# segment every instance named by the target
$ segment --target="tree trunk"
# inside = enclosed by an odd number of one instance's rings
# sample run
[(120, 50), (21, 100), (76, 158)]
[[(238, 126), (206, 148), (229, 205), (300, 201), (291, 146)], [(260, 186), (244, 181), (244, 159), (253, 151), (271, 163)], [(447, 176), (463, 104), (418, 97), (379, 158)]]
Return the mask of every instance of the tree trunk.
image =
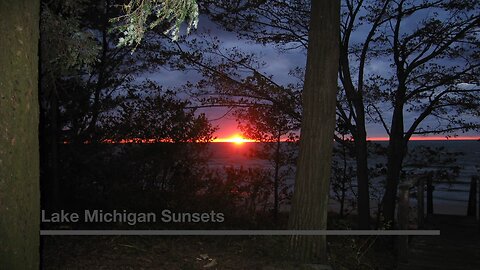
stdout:
[(433, 182), (433, 177), (432, 175), (428, 175), (427, 182), (427, 216), (430, 216), (434, 214), (433, 203), (433, 193), (434, 189)]
[(1, 0), (0, 5), (0, 152), (0, 262), (2, 269), (39, 269), (39, 225), (40, 217), (39, 194), (39, 160), (38, 127), (39, 116), (38, 99), (38, 50), (39, 28), (39, 1), (21, 0)]
[[(357, 189), (358, 214), (358, 227), (361, 229), (369, 229), (370, 225), (370, 198), (369, 187), (368, 160), (367, 137), (365, 118), (365, 107), (363, 95), (360, 89), (355, 90), (351, 76), (349, 56), (350, 52), (348, 42), (345, 44), (341, 44), (340, 61), (340, 76), (343, 77), (343, 86), (348, 99), (354, 106), (356, 118), (355, 120), (355, 124), (352, 123), (347, 126), (353, 137), (355, 145), (356, 171), (358, 190)], [(347, 119), (347, 115), (343, 119), (348, 123), (350, 123), (351, 119)]]
[(404, 130), (403, 117), (403, 105), (400, 97), (397, 97), (397, 102), (392, 119), (392, 125), (388, 149), (387, 174), (386, 188), (383, 200), (383, 212), (385, 224), (391, 228), (394, 226), (395, 208), (396, 204), (397, 190), (400, 179), (401, 172), (404, 155), (405, 155), (406, 147), (405, 141), (403, 135)]
[[(339, 27), (340, 0), (318, 0), (312, 2), (308, 50), (307, 55), (306, 75), (303, 93), (303, 107), (300, 146), (292, 208), (289, 224), (290, 229), (305, 230), (325, 230), (327, 223), (327, 209), (329, 198), (329, 180), (331, 172), (331, 165), (335, 119), (335, 114), (339, 49)], [(303, 236), (295, 235), (290, 238), (290, 251), (294, 258), (303, 262), (318, 263), (325, 263), (327, 259), (326, 252), (326, 236)]]
[[(357, 127), (357, 135), (355, 139), (356, 160), (357, 170), (358, 196), (358, 225), (359, 229), (370, 229), (370, 205), (368, 167), (368, 154), (366, 132), (364, 119), (363, 124), (359, 124)], [(359, 114), (358, 117), (363, 119), (360, 115), (364, 116), (364, 114)]]

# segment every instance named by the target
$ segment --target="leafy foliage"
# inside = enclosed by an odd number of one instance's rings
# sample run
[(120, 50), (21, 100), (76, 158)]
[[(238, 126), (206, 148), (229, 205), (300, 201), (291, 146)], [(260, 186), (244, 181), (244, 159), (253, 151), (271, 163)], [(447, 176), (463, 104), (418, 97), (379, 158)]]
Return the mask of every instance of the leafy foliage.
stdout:
[[(170, 24), (163, 33), (166, 35), (170, 35), (175, 42), (179, 37), (180, 29), (183, 22), (188, 19), (187, 34), (198, 25), (198, 18), (199, 14), (197, 4), (195, 0), (132, 0), (127, 4), (122, 5), (125, 14), (112, 19), (111, 22), (121, 22), (116, 28), (124, 34), (118, 41), (118, 46), (126, 46), (139, 45), (144, 36), (147, 29), (151, 29), (160, 24)], [(153, 14), (156, 18), (150, 23), (148, 18)]]
[(42, 61), (42, 74), (44, 78), (51, 78), (53, 72), (55, 76), (64, 75), (70, 75), (73, 70), (79, 70), (83, 69), (90, 70), (98, 60), (100, 48), (93, 33), (82, 26), (81, 19), (86, 11), (87, 0), (78, 1), (68, 0), (66, 1), (53, 1), (48, 4), (43, 4), (40, 24), (41, 28), (41, 52), (42, 58), (49, 61)]

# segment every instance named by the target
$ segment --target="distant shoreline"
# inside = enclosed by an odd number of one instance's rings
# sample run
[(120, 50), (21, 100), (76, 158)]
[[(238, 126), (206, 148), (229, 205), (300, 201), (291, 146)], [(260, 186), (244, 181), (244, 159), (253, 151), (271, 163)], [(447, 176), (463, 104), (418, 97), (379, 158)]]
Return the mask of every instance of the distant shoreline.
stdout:
[[(441, 138), (429, 138), (415, 137), (408, 140), (411, 141), (433, 142), (444, 141), (480, 141), (480, 137), (475, 137), (467, 138), (463, 137), (455, 138), (448, 138), (448, 139), (443, 137)], [(372, 142), (388, 142), (390, 138), (368, 138), (367, 141)], [(220, 141), (211, 141), (207, 143), (232, 143), (234, 142)], [(242, 142), (243, 144), (252, 143), (269, 143), (267, 142)], [(281, 141), (284, 142), (288, 142), (286, 141)], [(276, 142), (271, 142), (274, 143)]]

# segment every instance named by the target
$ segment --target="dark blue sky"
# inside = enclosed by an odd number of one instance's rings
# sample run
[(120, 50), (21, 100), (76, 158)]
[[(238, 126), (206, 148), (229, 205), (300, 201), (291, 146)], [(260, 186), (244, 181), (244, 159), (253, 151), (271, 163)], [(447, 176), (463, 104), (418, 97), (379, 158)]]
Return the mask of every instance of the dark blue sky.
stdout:
[[(289, 75), (289, 71), (296, 67), (305, 67), (306, 55), (304, 50), (298, 50), (283, 52), (279, 52), (277, 48), (254, 43), (239, 39), (234, 33), (229, 33), (222, 30), (203, 15), (200, 19), (198, 30), (187, 38), (194, 38), (198, 35), (209, 31), (213, 35), (219, 37), (224, 49), (235, 47), (240, 47), (243, 51), (255, 53), (260, 56), (265, 61), (266, 65), (260, 70), (266, 74), (272, 75), (275, 82), (285, 85), (289, 83), (296, 82), (296, 79)], [(200, 75), (194, 72), (173, 71), (165, 69), (156, 72), (144, 75), (144, 77), (157, 81), (164, 86), (174, 88), (184, 84), (188, 81), (195, 82), (200, 79)], [(220, 119), (229, 109), (211, 108), (209, 109), (202, 109), (210, 119), (219, 119), (212, 121), (212, 125), (218, 125), (219, 129), (215, 135), (220, 138), (229, 137), (238, 131), (236, 127), (237, 124), (233, 116), (228, 115)], [(379, 59), (375, 59), (367, 64), (366, 69), (367, 75), (382, 74), (391, 71), (390, 62)], [(388, 135), (380, 124), (376, 123), (368, 123), (367, 127), (368, 133), (368, 137), (384, 137)], [(405, 124), (406, 126), (413, 121), (418, 113), (411, 113), (405, 112)], [(366, 29), (359, 28), (354, 34), (353, 39), (360, 39), (366, 35)], [(424, 125), (435, 126), (438, 120), (431, 118), (426, 118)], [(387, 121), (389, 118), (389, 105), (384, 104), (379, 106), (384, 110)], [(479, 132), (470, 132), (464, 134), (460, 133), (457, 135), (464, 136), (480, 136)], [(405, 29), (414, 28), (416, 24), (411, 21), (405, 25)]]

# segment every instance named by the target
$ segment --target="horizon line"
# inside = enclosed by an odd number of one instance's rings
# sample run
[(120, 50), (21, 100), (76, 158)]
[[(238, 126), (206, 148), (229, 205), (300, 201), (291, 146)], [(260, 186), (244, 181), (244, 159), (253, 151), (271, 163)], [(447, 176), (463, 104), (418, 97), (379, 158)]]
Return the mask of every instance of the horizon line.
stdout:
[[(480, 136), (459, 136), (455, 137), (441, 136), (431, 136), (427, 137), (421, 136), (416, 137), (411, 137), (409, 141), (480, 141)], [(136, 138), (132, 139), (122, 139), (117, 141), (110, 139), (105, 139), (99, 143), (116, 144), (143, 144), (166, 143), (173, 143), (173, 141), (168, 139), (147, 139)], [(251, 143), (262, 143), (259, 141), (244, 138), (232, 140), (230, 136), (226, 138), (215, 138), (210, 141), (192, 141), (189, 143), (232, 143), (236, 144)], [(385, 141), (389, 141), (389, 137), (367, 137), (366, 141), (376, 141), (380, 142)], [(71, 142), (63, 141), (62, 144), (68, 144)], [(282, 139), (281, 142), (287, 142), (287, 139)], [(84, 144), (90, 144), (90, 141), (85, 141)]]
[[(409, 141), (480, 141), (480, 136), (459, 136), (455, 137), (441, 136), (418, 136), (414, 137), (411, 137)], [(230, 137), (225, 138), (216, 138), (209, 142), (214, 143), (233, 143), (237, 142), (235, 141), (230, 140)], [(367, 141), (389, 141), (389, 137), (367, 137)], [(257, 143), (261, 141), (257, 141), (249, 139), (245, 139), (241, 142), (244, 143)], [(287, 140), (282, 138), (281, 142), (286, 142)]]

